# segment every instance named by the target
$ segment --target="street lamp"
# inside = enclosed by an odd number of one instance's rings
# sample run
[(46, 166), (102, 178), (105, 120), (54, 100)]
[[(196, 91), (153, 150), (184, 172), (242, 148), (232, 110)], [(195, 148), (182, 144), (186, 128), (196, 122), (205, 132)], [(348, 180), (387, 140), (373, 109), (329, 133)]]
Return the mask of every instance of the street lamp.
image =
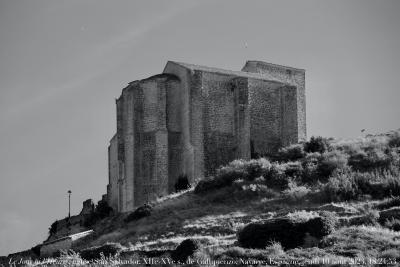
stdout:
[(69, 207), (68, 218), (68, 222), (70, 219), (70, 202), (71, 192), (72, 194), (71, 190), (67, 190), (69, 191), (67, 193), (69, 194), (68, 198), (69, 196)]

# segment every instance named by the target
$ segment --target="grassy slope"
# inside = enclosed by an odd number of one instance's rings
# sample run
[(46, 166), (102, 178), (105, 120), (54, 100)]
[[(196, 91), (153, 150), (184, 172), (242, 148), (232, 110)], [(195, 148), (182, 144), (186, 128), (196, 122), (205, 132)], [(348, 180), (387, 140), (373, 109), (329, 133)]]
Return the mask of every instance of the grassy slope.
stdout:
[(213, 245), (220, 244), (232, 244), (236, 239), (236, 230), (248, 223), (272, 217), (271, 212), (281, 211), (295, 208), (283, 203), (278, 199), (263, 202), (259, 199), (247, 200), (238, 198), (231, 193), (229, 187), (203, 195), (199, 196), (190, 191), (173, 195), (154, 204), (154, 209), (151, 216), (125, 224), (122, 220), (127, 214), (103, 220), (94, 227), (97, 234), (76, 244), (75, 248), (78, 249), (89, 246), (99, 245), (107, 241), (117, 242), (136, 249), (168, 249), (175, 248), (184, 238), (191, 237), (202, 239)]
[[(248, 186), (246, 190), (238, 190), (237, 184), (209, 191), (202, 194), (196, 194), (191, 190), (168, 196), (153, 203), (153, 210), (152, 215), (126, 224), (124, 220), (128, 214), (119, 214), (115, 216), (106, 218), (96, 223), (93, 228), (96, 233), (79, 241), (73, 245), (73, 250), (78, 251), (90, 247), (102, 245), (108, 242), (116, 242), (122, 244), (125, 248), (125, 256), (130, 258), (130, 251), (151, 251), (158, 250), (165, 251), (175, 249), (183, 240), (188, 238), (197, 239), (201, 245), (200, 249), (194, 257), (200, 258), (223, 259), (246, 259), (269, 260), (273, 258), (278, 258), (284, 261), (295, 261), (299, 259), (309, 259), (324, 258), (330, 263), (340, 260), (350, 261), (355, 257), (385, 257), (396, 259), (400, 263), (400, 232), (394, 232), (376, 223), (376, 216), (377, 210), (387, 209), (392, 206), (378, 205), (386, 200), (368, 200), (372, 196), (365, 196), (364, 200), (355, 200), (328, 204), (321, 198), (316, 198), (320, 185), (312, 186), (299, 183), (296, 188), (302, 191), (306, 187), (307, 193), (297, 195), (293, 193), (262, 191), (252, 191)], [(303, 247), (284, 251), (279, 244), (273, 243), (264, 249), (249, 249), (241, 248), (237, 243), (236, 235), (241, 228), (250, 223), (263, 221), (291, 213), (303, 216), (309, 216), (304, 211), (315, 212), (326, 210), (334, 211), (340, 220), (341, 225), (335, 232), (328, 236), (316, 247)], [(347, 154), (346, 162), (349, 155), (371, 150), (371, 146), (379, 155), (386, 149), (387, 136), (379, 136), (372, 139), (365, 138), (361, 140), (345, 141), (338, 141), (333, 146), (335, 153), (340, 150)], [(329, 158), (330, 152), (322, 155), (333, 163), (340, 162), (341, 158)], [(248, 185), (250, 181), (243, 181), (240, 185)], [(393, 206), (400, 206), (400, 201)], [(400, 212), (396, 212), (399, 219)], [(258, 184), (264, 186), (262, 181)]]
[[(199, 195), (190, 190), (182, 193), (169, 196), (154, 203), (154, 209), (151, 216), (127, 224), (122, 221), (128, 214), (123, 214), (100, 221), (94, 226), (95, 234), (75, 244), (73, 249), (78, 250), (88, 247), (101, 245), (107, 242), (119, 242), (130, 251), (145, 250), (167, 250), (174, 249), (183, 240), (187, 238), (197, 239), (202, 243), (201, 252), (204, 257), (210, 257), (215, 259), (236, 258), (241, 257), (255, 259), (268, 259), (272, 257), (277, 257), (287, 260), (294, 260), (300, 258), (311, 259), (317, 257), (322, 257), (333, 260), (348, 259), (355, 257), (387, 257), (400, 259), (400, 233), (389, 230), (379, 225), (367, 225), (374, 224), (370, 210), (377, 208), (377, 204), (385, 200), (366, 201), (358, 200), (325, 206), (323, 202), (316, 200), (312, 193), (300, 198), (289, 198), (283, 194), (259, 194), (255, 192), (239, 193), (233, 186), (229, 186)], [(326, 238), (323, 246), (310, 248), (306, 247), (285, 251), (275, 244), (262, 250), (241, 248), (237, 246), (236, 237), (237, 232), (248, 223), (261, 221), (299, 211), (318, 211), (322, 209), (334, 210), (342, 223), (341, 227), (335, 232)], [(377, 147), (383, 150), (386, 141), (386, 136), (374, 137), (374, 141), (367, 139), (352, 141), (339, 141), (334, 146), (339, 146), (351, 151), (358, 150), (364, 146)], [(359, 216), (361, 220), (351, 220)]]
[[(175, 195), (156, 203), (151, 216), (126, 224), (122, 221), (126, 214), (106, 219), (98, 223), (95, 227), (96, 234), (79, 242), (73, 247), (76, 251), (87, 247), (96, 246), (109, 242), (119, 242), (130, 250), (168, 250), (173, 249), (186, 238), (198, 239), (202, 245), (202, 250), (208, 257), (219, 258), (235, 258), (240, 257), (260, 259), (266, 259), (271, 257), (282, 257), (286, 259), (311, 258), (318, 256), (332, 259), (368, 256), (378, 257), (384, 255), (399, 257), (400, 245), (400, 234), (381, 227), (366, 226), (344, 226), (326, 239), (332, 243), (322, 249), (318, 248), (300, 248), (284, 252), (238, 248), (235, 243), (237, 231), (250, 222), (257, 222), (302, 210), (315, 211), (322, 209), (332, 209), (332, 205), (326, 205), (314, 202), (307, 198), (296, 202), (288, 202), (282, 197), (267, 199), (256, 196), (246, 201), (233, 195), (230, 188), (227, 188), (199, 196), (190, 191)], [(335, 207), (339, 207), (337, 214), (343, 222), (347, 222), (353, 217), (362, 216), (369, 207), (376, 206), (380, 201), (357, 201), (349, 203), (338, 203)]]

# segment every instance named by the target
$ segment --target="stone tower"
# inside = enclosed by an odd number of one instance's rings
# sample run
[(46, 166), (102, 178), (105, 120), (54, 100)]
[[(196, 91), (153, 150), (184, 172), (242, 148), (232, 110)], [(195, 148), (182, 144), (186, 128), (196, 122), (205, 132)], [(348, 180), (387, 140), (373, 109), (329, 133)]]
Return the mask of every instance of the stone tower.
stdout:
[(139, 206), (156, 198), (173, 192), (175, 183), (179, 175), (187, 175), (191, 181), (214, 174), (218, 167), (238, 158), (247, 159), (276, 152), (281, 147), (306, 139), (305, 101), (305, 70), (256, 61), (248, 61), (241, 71), (232, 71), (189, 64), (169, 61), (165, 67), (163, 73), (145, 79), (132, 82), (122, 90), (121, 96), (116, 100), (117, 110), (117, 130), (115, 136), (111, 139), (109, 149), (109, 183), (107, 187), (108, 202), (115, 210), (123, 212), (130, 211)]

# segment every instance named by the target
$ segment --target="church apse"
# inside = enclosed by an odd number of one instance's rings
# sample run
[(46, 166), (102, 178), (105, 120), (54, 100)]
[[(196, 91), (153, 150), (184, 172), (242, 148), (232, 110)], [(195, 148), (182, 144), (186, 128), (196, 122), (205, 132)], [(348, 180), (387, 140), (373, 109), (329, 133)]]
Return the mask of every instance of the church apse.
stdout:
[(306, 135), (305, 129), (304, 70), (281, 66), (263, 62), (247, 62), (242, 71), (232, 71), (184, 63), (169, 61), (165, 67), (163, 73), (132, 82), (125, 88), (116, 102), (117, 108), (117, 133), (110, 142), (109, 156), (110, 176), (108, 189), (108, 199), (112, 202), (112, 206), (121, 212), (130, 211), (144, 204), (175, 191), (175, 183), (180, 175), (187, 176), (190, 183), (214, 174), (217, 169), (235, 159), (247, 159), (276, 152), (280, 147), (301, 141)]

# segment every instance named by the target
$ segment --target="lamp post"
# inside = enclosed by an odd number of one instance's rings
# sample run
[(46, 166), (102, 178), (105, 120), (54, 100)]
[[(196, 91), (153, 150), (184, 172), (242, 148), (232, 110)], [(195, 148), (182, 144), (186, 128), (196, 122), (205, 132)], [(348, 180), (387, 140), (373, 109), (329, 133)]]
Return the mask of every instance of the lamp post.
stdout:
[(70, 194), (68, 195), (69, 201), (69, 207), (68, 218), (68, 222), (70, 219), (70, 202), (71, 192), (72, 194), (71, 190), (67, 190), (69, 191), (66, 193)]

